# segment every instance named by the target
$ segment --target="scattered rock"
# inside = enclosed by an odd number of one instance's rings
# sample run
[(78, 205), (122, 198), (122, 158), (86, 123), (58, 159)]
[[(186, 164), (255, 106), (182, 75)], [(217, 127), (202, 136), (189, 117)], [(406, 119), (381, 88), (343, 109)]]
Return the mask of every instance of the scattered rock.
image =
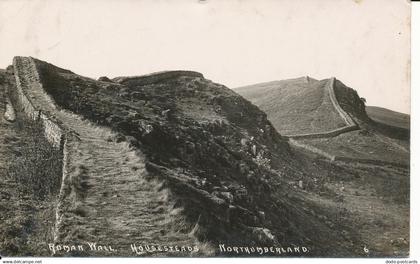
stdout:
[(8, 98), (6, 105), (6, 112), (5, 110), (4, 116), (5, 120), (9, 121), (10, 122), (14, 122), (16, 120), (16, 116), (15, 111), (9, 99)]
[(220, 192), (221, 199), (222, 198), (223, 198), (230, 203), (232, 203), (234, 198), (234, 196), (229, 192)]
[(107, 82), (114, 82), (106, 76), (102, 76), (98, 78), (98, 81)]
[(299, 188), (303, 189), (303, 181), (301, 180), (299, 180), (298, 184)]
[(255, 236), (256, 240), (262, 242), (260, 243), (275, 244), (276, 242), (276, 240), (274, 236), (269, 229), (265, 228), (260, 228), (257, 227), (253, 228), (253, 235)]

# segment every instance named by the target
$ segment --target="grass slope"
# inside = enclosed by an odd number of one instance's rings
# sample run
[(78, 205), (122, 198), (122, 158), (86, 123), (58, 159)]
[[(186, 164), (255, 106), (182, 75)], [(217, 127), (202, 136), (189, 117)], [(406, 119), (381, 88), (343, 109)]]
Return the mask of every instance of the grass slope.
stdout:
[(234, 90), (266, 112), (270, 121), (281, 134), (290, 135), (323, 132), (339, 128), (345, 126), (345, 123), (334, 108), (326, 91), (325, 86), (329, 80), (323, 80), (319, 81), (308, 77), (279, 81), (257, 84), (249, 86), (237, 88)]
[(54, 226), (56, 202), (61, 176), (61, 155), (51, 147), (43, 136), (43, 131), (39, 126), (33, 125), (20, 114), (14, 123), (6, 121), (3, 117), (5, 110), (6, 87), (12, 90), (14, 77), (4, 71), (0, 71), (0, 255), (4, 257), (17, 256), (49, 256), (48, 243), (53, 241), (52, 230)]
[(398, 127), (406, 129), (410, 129), (410, 115), (393, 111), (385, 108), (373, 106), (367, 106), (366, 109), (368, 116), (373, 120), (382, 123), (386, 124), (386, 125)]

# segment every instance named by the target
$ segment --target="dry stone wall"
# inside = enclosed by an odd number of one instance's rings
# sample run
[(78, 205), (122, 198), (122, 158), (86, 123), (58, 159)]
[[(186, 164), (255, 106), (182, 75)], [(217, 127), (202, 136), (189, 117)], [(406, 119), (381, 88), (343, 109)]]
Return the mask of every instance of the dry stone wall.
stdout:
[(331, 102), (332, 102), (334, 107), (339, 114), (349, 127), (353, 126), (357, 126), (357, 125), (344, 109), (343, 110), (337, 99), (335, 94), (334, 87), (336, 81), (334, 77), (332, 78), (331, 78), (329, 83), (327, 86), (328, 91), (330, 96)]
[[(62, 198), (70, 177), (68, 168), (69, 164), (70, 153), (74, 153), (75, 150), (70, 147), (71, 146), (70, 142), (77, 142), (81, 140), (76, 136), (74, 132), (67, 128), (54, 117), (53, 110), (57, 110), (53, 102), (43, 90), (33, 59), (24, 57), (15, 57), (13, 61), (15, 80), (16, 78), (16, 86), (14, 91), (10, 91), (16, 99), (16, 107), (31, 119), (42, 124), (44, 129), (44, 134), (47, 140), (55, 147), (60, 148), (63, 154), (62, 167), (62, 172), (63, 172), (58, 203), (56, 213), (56, 227), (58, 226), (61, 220), (62, 216), (61, 204)], [(38, 101), (39, 97), (33, 96), (33, 91), (47, 98), (47, 104), (43, 101)], [(30, 88), (32, 96), (27, 92)]]
[(30, 89), (36, 90), (40, 93), (47, 97), (43, 90), (40, 80), (33, 61), (31, 58), (15, 57), (13, 61), (13, 64), (15, 72), (16, 85), (15, 96), (17, 99), (17, 103), (20, 110), (33, 120), (42, 123), (44, 128), (44, 132), (47, 139), (52, 145), (58, 148), (62, 148), (62, 144), (64, 143), (64, 134), (69, 131), (59, 121), (55, 119), (53, 114), (51, 113), (51, 109), (55, 110), (56, 109), (51, 99), (49, 99), (50, 104), (46, 105), (41, 102), (38, 102), (36, 97), (28, 95), (27, 90)]

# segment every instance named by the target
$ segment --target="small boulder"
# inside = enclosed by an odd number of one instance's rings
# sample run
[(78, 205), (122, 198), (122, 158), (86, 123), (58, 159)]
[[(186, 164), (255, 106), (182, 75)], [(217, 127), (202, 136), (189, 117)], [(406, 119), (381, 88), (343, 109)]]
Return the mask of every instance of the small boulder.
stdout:
[(9, 122), (14, 122), (16, 120), (16, 116), (15, 111), (10, 102), (10, 100), (7, 100), (6, 106), (6, 110), (4, 114), (4, 118)]
[(275, 244), (276, 242), (275, 236), (273, 235), (269, 229), (265, 228), (255, 227), (252, 232), (256, 240), (260, 241), (260, 243)]
[(299, 188), (303, 189), (303, 181), (301, 180), (299, 180), (298, 184)]
[(102, 76), (98, 78), (98, 81), (107, 82), (114, 82), (106, 76)]
[(232, 203), (234, 199), (234, 196), (229, 192), (220, 192), (220, 196), (224, 199), (230, 203)]

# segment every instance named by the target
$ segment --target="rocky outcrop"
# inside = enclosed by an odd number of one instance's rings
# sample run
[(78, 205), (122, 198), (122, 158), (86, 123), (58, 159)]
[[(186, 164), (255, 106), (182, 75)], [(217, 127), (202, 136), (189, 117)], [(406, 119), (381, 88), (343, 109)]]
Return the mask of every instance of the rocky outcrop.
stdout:
[(203, 78), (203, 75), (200, 73), (192, 71), (165, 71), (161, 72), (158, 72), (150, 74), (138, 76), (122, 77), (117, 77), (112, 79), (112, 81), (117, 83), (129, 85), (148, 85), (166, 80), (186, 76), (192, 77)]
[(6, 110), (4, 114), (4, 118), (8, 121), (10, 122), (14, 122), (16, 119), (16, 114), (14, 109), (9, 98), (7, 98), (6, 101)]
[(338, 80), (335, 80), (334, 83), (333, 91), (337, 100), (334, 100), (338, 103), (338, 107), (343, 110), (344, 114), (345, 112), (348, 117), (350, 115), (354, 120), (359, 120), (359, 123), (363, 122), (367, 122), (369, 119), (366, 113), (364, 101), (360, 98), (357, 92), (353, 89), (348, 87)]

